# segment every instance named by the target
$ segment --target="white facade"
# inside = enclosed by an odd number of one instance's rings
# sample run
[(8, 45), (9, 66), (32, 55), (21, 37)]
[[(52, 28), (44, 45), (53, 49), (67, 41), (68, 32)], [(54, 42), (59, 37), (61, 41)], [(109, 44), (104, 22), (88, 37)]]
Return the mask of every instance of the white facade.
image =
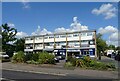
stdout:
[(30, 36), (25, 38), (25, 50), (23, 51), (28, 52), (29, 52), (29, 50), (30, 48), (30, 51), (39, 50), (37, 51), (42, 50), (47, 50), (51, 51), (50, 50), (54, 51), (55, 49), (59, 49), (58, 50), (63, 48), (67, 50), (68, 48), (68, 50), (70, 49), (75, 50), (73, 49), (80, 50), (81, 48), (81, 53), (83, 49), (91, 49), (95, 50), (94, 52), (95, 52), (93, 55), (95, 56), (96, 53), (96, 36), (96, 31), (80, 31), (78, 32), (72, 32), (68, 33), (54, 34), (43, 35), (37, 36)]

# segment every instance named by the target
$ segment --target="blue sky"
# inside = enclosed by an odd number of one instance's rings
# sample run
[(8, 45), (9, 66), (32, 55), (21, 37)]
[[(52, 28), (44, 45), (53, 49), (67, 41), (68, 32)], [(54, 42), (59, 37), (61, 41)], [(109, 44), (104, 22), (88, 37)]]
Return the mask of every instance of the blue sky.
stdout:
[[(69, 29), (71, 24), (73, 21), (73, 17), (77, 17), (77, 19), (82, 26), (88, 26), (89, 31), (94, 29), (98, 31), (96, 32), (100, 32), (99, 28), (103, 28), (103, 30), (109, 28), (108, 26), (110, 26), (114, 28), (113, 30), (117, 28), (118, 26), (117, 19), (117, 12), (118, 11), (114, 12), (114, 8), (117, 9), (117, 3), (98, 2), (75, 2), (77, 3), (69, 2), (44, 2), (46, 3), (40, 2), (3, 2), (2, 5), (2, 23), (9, 23), (13, 25), (11, 26), (15, 26), (15, 27), (18, 31), (19, 32), (23, 32), (29, 35), (37, 30), (38, 25), (39, 25), (41, 30), (45, 28), (47, 31), (54, 32), (55, 30), (55, 29), (63, 27), (63, 28), (68, 29)], [(105, 5), (110, 6), (107, 4), (111, 4), (113, 6), (109, 8), (108, 11), (113, 10), (113, 12), (110, 13), (111, 15), (111, 13), (116, 15), (115, 17), (111, 16), (110, 18), (106, 19), (105, 18), (106, 15), (103, 13), (105, 13), (109, 14), (106, 10), (106, 12), (102, 12), (103, 7), (107, 7)], [(103, 34), (103, 38), (107, 41), (110, 36), (116, 32), (107, 33), (111, 31), (108, 31), (106, 34), (106, 30), (104, 33), (101, 31)], [(95, 8), (99, 10), (98, 12), (94, 11), (94, 13), (91, 12), (95, 9)], [(102, 7), (101, 7), (103, 4), (104, 6)]]

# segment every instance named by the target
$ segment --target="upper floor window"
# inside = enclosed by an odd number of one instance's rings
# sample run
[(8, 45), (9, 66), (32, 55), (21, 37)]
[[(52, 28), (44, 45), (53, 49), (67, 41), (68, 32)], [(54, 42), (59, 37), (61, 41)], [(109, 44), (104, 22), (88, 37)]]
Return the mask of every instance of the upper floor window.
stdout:
[(49, 36), (49, 39), (54, 38), (54, 36)]
[(95, 43), (95, 41), (91, 40), (89, 42), (90, 45), (94, 45)]
[(48, 39), (48, 36), (45, 36), (44, 39)]
[(68, 34), (67, 37), (72, 37), (72, 34)]
[(91, 32), (87, 33), (87, 36), (92, 36), (93, 34), (94, 33)]
[(79, 36), (79, 34), (73, 34), (73, 37), (75, 37)]
[(40, 44), (35, 44), (35, 47), (42, 47), (44, 45)]
[(86, 36), (86, 33), (81, 33), (81, 36)]
[(35, 40), (39, 40), (43, 38), (41, 37), (35, 37)]
[(55, 35), (55, 38), (59, 38), (59, 35)]
[(33, 40), (33, 38), (26, 38), (26, 40)]
[(90, 42), (87, 40), (82, 40), (80, 41), (85, 43), (86, 42)]
[(65, 38), (67, 36), (65, 35), (60, 35), (60, 38)]

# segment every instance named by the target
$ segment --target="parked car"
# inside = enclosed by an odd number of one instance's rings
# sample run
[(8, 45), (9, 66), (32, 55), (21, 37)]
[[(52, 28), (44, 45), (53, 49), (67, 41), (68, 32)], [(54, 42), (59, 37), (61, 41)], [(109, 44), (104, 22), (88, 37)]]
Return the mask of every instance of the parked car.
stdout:
[(118, 54), (115, 56), (115, 60), (120, 61), (120, 54)]
[(59, 59), (55, 57), (54, 59), (57, 64), (59, 61)]
[(81, 55), (75, 55), (75, 58), (79, 59), (83, 59), (83, 56)]
[(65, 55), (60, 54), (56, 54), (55, 57), (60, 60), (61, 60), (65, 59)]
[(10, 61), (10, 59), (8, 55), (4, 52), (3, 51), (0, 55), (0, 60), (1, 58), (2, 62), (6, 61)]

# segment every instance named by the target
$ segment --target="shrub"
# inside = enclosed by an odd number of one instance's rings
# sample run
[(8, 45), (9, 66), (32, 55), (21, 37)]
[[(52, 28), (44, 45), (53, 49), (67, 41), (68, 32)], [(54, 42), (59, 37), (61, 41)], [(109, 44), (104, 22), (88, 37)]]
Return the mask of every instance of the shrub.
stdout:
[(55, 59), (54, 61), (55, 56), (46, 52), (42, 52), (44, 53), (40, 53), (39, 56), (39, 60), (40, 64), (55, 64)]
[(28, 60), (30, 61), (26, 61), (26, 63), (31, 64), (39, 64), (39, 62), (32, 60)]
[(84, 68), (88, 68), (100, 70), (114, 70), (115, 69), (115, 65), (111, 64), (108, 64), (101, 62), (96, 61), (96, 59), (92, 59), (88, 56), (84, 56), (86, 57), (83, 57), (83, 59), (77, 59), (70, 57), (69, 56), (68, 63), (69, 61), (72, 65), (73, 66)]
[(13, 55), (12, 60), (12, 62), (16, 62), (21, 63), (25, 62), (25, 57), (24, 52), (20, 51), (18, 52), (16, 53), (18, 54)]
[(90, 63), (91, 62), (91, 58), (88, 56), (84, 56), (83, 59), (84, 61)]
[(115, 70), (116, 68), (114, 64), (108, 63), (107, 65), (106, 63), (106, 67), (109, 69), (111, 69)]
[(38, 61), (39, 57), (39, 53), (35, 53), (33, 54), (26, 54), (25, 57), (25, 61), (34, 60), (34, 61)]
[(96, 60), (91, 60), (91, 61), (89, 65), (90, 67), (94, 67), (97, 62)]
[(79, 67), (85, 67), (85, 65), (84, 60), (80, 59), (77, 59), (76, 62), (76, 66)]
[(36, 54), (32, 54), (32, 58), (31, 59), (35, 61), (38, 61), (39, 57), (39, 53), (34, 53)]
[(77, 59), (69, 56), (68, 58), (68, 62), (71, 62), (73, 66), (76, 66), (76, 61)]
[(66, 62), (64, 66), (65, 68), (70, 69), (74, 69), (74, 68), (71, 62)]
[(107, 70), (106, 64), (101, 62), (96, 62), (93, 68), (95, 69), (102, 70)]
[(29, 53), (31, 54), (26, 54), (25, 57), (25, 61), (33, 60), (32, 59), (32, 55), (34, 54)]

